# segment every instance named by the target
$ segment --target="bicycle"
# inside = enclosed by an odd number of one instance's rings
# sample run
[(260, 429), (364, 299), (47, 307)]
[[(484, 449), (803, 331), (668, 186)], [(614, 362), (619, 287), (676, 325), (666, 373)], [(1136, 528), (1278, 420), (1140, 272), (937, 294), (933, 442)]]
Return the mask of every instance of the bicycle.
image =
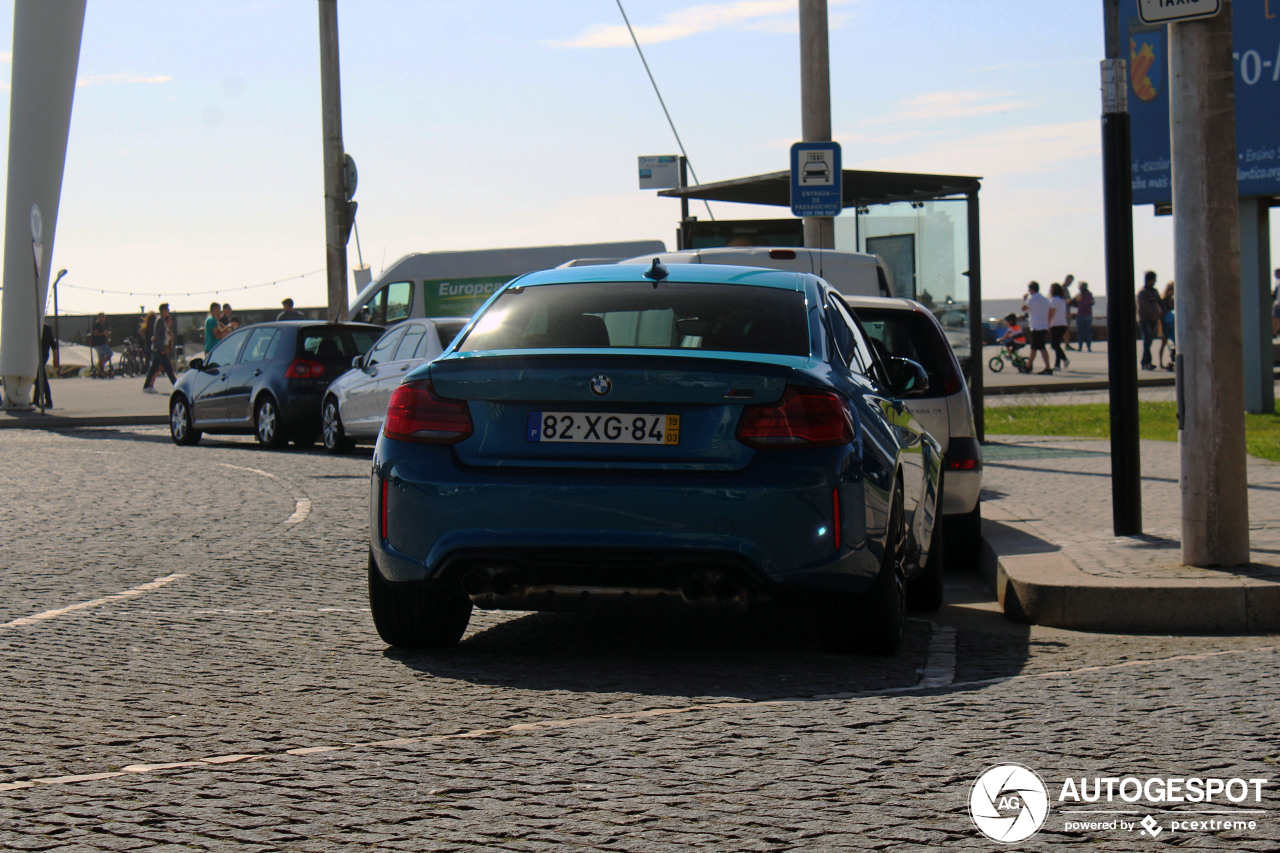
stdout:
[(144, 376), (149, 366), (149, 361), (138, 337), (128, 337), (124, 349), (120, 354), (118, 371), (127, 377)]
[(1031, 361), (1019, 352), (1021, 345), (1013, 347), (1005, 345), (999, 350), (996, 355), (988, 360), (988, 368), (997, 373), (1003, 371), (1006, 356), (1018, 371), (1028, 374), (1031, 370)]

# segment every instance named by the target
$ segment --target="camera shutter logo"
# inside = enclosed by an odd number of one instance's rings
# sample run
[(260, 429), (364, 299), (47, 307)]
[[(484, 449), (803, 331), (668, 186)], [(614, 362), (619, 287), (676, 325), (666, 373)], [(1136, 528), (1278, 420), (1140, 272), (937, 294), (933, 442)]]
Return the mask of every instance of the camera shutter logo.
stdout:
[(1019, 764), (1006, 764), (987, 769), (975, 782), (970, 795), (970, 815), (976, 827), (986, 836), (996, 841), (1010, 843), (1021, 841), (1035, 834), (1043, 826), (1049, 810), (1049, 796), (1044, 784), (1034, 771)]

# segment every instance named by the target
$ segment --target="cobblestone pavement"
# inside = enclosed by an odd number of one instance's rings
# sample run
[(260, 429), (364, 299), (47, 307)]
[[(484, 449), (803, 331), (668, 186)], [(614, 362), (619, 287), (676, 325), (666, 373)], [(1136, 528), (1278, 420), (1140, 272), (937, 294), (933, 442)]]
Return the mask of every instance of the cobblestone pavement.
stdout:
[[(198, 448), (176, 448), (159, 427), (64, 432), (0, 432), (7, 478), (0, 490), (0, 720), (0, 850), (178, 851), (551, 850), (665, 851), (1009, 849), (977, 832), (967, 813), (972, 783), (989, 766), (1016, 761), (1040, 772), (1054, 802), (1043, 830), (1015, 849), (1276, 849), (1280, 842), (1280, 637), (1117, 637), (1008, 624), (969, 575), (951, 578), (945, 609), (912, 622), (904, 649), (890, 660), (821, 653), (802, 614), (687, 616), (478, 613), (458, 649), (424, 656), (389, 652), (372, 629), (364, 593), (367, 448), (341, 459), (314, 452), (265, 452), (247, 440), (206, 438)], [(1256, 827), (1226, 831), (1175, 831), (1165, 805), (1111, 804), (1159, 820), (1157, 839), (1133, 830), (1066, 830), (1073, 806), (1054, 801), (1065, 778), (1128, 776), (1269, 778), (1261, 803), (1213, 802), (1212, 809), (1256, 821)]]
[[(1084, 572), (1101, 577), (1133, 579), (1220, 579), (1225, 571), (1181, 565), (1180, 455), (1176, 443), (1149, 441), (1140, 442), (1142, 535), (1117, 537), (1113, 534), (1110, 440), (990, 436), (984, 448), (984, 518), (1015, 519), (1056, 545)], [(1230, 569), (1229, 575), (1280, 581), (1280, 463), (1249, 457), (1247, 467), (1251, 565)]]

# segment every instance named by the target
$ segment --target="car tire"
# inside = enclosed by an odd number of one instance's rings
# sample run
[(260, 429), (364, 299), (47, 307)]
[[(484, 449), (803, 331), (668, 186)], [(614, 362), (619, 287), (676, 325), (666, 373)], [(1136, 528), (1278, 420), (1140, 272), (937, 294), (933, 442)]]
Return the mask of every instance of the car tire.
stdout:
[(330, 397), (325, 400), (322, 411), (322, 434), (326, 450), (332, 454), (342, 454), (350, 452), (354, 443), (346, 437), (345, 430), (342, 424), (339, 406), (335, 398)]
[(190, 406), (185, 397), (176, 394), (171, 400), (170, 407), (170, 425), (171, 437), (175, 444), (182, 446), (191, 446), (199, 442), (202, 433), (194, 428), (192, 420)]
[(906, 547), (906, 530), (902, 491), (899, 485), (892, 496), (884, 551), (879, 572), (871, 590), (863, 596), (837, 595), (828, 599), (824, 625), (824, 644), (833, 652), (890, 655), (897, 651), (905, 629), (906, 589), (903, 561)]
[(992, 372), (998, 373), (1002, 371), (1004, 366), (1003, 359), (999, 356), (994, 356), (988, 360), (988, 366)]
[(422, 582), (389, 583), (382, 576), (370, 554), (368, 572), (369, 601), (375, 627), (382, 640), (391, 646), (408, 649), (442, 648), (455, 645), (466, 630), (472, 610), (472, 601), (461, 591), (449, 592)]
[(254, 420), (256, 438), (263, 447), (270, 449), (280, 449), (287, 443), (288, 439), (280, 409), (278, 404), (270, 394), (264, 394), (256, 404)]
[(906, 594), (906, 605), (908, 610), (933, 612), (937, 610), (943, 605), (945, 581), (944, 574), (947, 557), (947, 538), (945, 534), (945, 523), (939, 514), (934, 525), (928, 560), (922, 573), (907, 583)]
[(944, 540), (947, 553), (946, 563), (953, 570), (977, 570), (980, 566), (981, 540), (982, 542), (980, 503), (969, 512), (959, 516), (946, 517), (943, 521), (945, 529)]

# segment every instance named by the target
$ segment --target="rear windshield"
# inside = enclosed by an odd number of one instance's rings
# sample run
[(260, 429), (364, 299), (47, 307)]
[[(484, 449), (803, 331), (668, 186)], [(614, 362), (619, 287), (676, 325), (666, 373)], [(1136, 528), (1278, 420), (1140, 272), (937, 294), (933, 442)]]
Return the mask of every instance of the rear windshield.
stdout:
[(356, 356), (365, 354), (373, 346), (383, 330), (346, 327), (317, 327), (301, 330), (300, 341), (301, 352), (323, 361), (349, 361)]
[(857, 308), (855, 312), (869, 338), (883, 346), (880, 353), (914, 360), (925, 368), (929, 379), (929, 388), (923, 396), (945, 396), (947, 387), (954, 387), (957, 377), (953, 355), (947, 340), (929, 316), (914, 311), (884, 310)]
[(492, 304), (458, 348), (462, 352), (489, 350), (558, 348), (627, 348), (725, 351), (807, 356), (810, 350), (804, 298), (801, 292), (746, 285), (667, 282), (607, 282), (542, 285), (506, 291)]

